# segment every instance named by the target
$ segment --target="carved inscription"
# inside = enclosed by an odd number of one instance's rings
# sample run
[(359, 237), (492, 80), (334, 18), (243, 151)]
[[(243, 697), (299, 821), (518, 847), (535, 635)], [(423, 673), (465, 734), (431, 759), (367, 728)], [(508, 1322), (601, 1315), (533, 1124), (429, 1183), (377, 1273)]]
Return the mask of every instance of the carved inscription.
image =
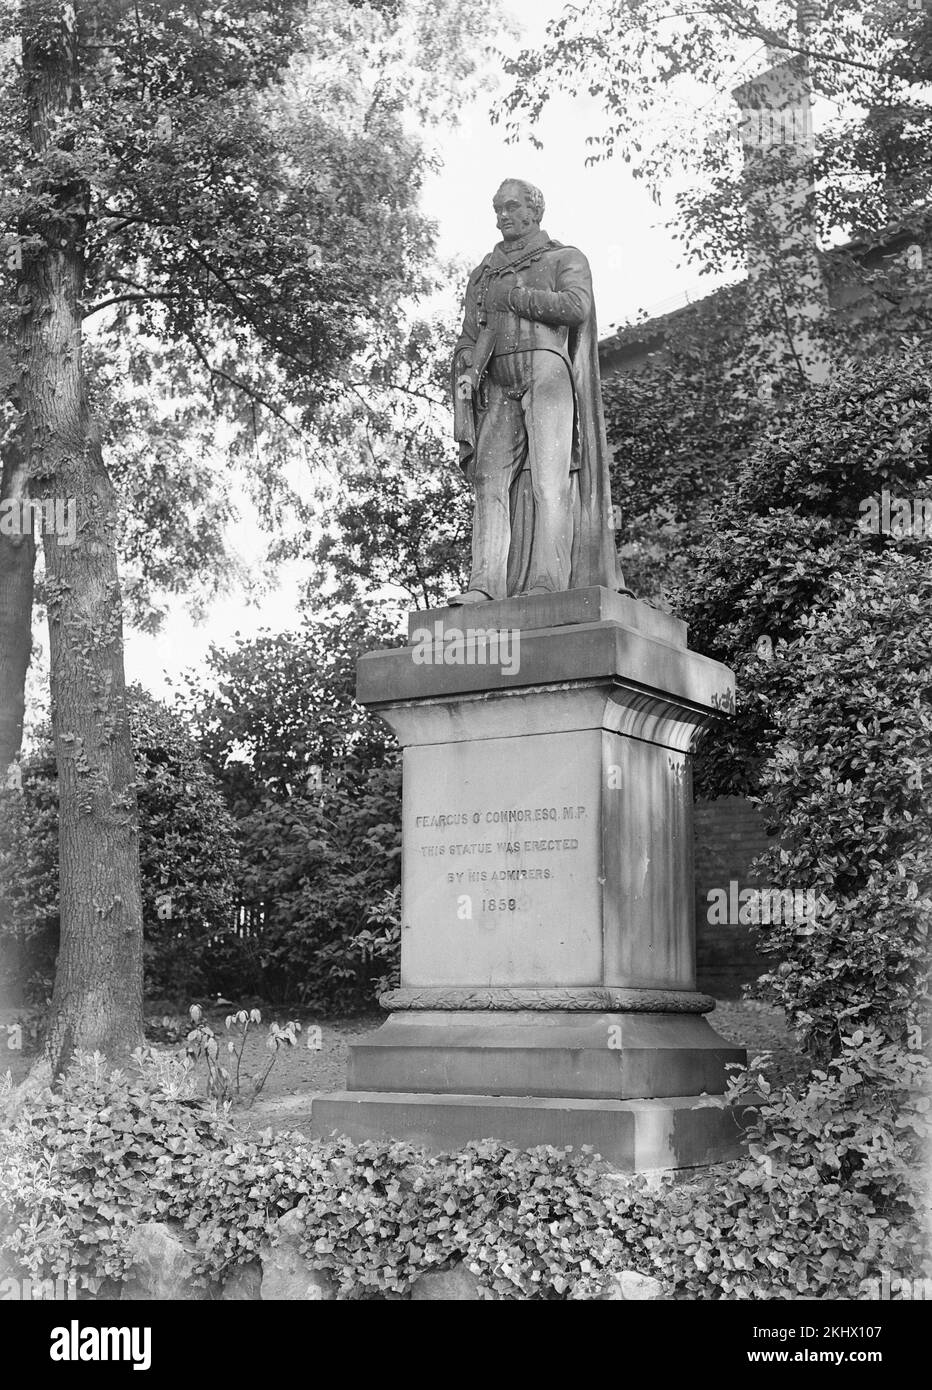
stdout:
[(402, 912), (402, 985), (527, 986), (550, 983), (590, 984), (599, 979), (602, 944), (601, 928), (600, 737), (587, 731), (434, 745), (406, 750)]
[(437, 861), (446, 882), (459, 890), (477, 889), (473, 905), (479, 913), (523, 912), (535, 910), (534, 895), (525, 892), (515, 896), (500, 896), (498, 889), (551, 881), (560, 876), (560, 860), (577, 855), (581, 839), (571, 831), (587, 819), (587, 807), (577, 804), (467, 810), (440, 809), (415, 816), (414, 820), (417, 842), (408, 849), (424, 859)]

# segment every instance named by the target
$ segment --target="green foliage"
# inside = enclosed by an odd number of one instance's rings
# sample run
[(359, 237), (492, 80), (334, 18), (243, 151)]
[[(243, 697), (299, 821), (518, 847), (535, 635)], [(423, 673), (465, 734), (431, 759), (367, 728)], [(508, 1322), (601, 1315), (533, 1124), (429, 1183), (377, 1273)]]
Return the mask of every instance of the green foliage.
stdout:
[[(203, 602), (234, 569), (223, 530), (240, 497), (277, 542), (283, 508), (304, 519), (309, 513), (289, 480), (337, 437), (364, 433), (363, 422), (378, 414), (377, 386), (397, 361), (405, 378), (401, 305), (431, 285), (434, 229), (418, 208), (419, 193), (434, 164), (430, 129), (455, 122), (458, 104), (481, 87), (484, 46), (502, 24), (492, 0), (402, 0), (389, 4), (239, 0), (208, 12), (155, 0), (97, 0), (73, 8), (1, 2), (0, 57), (0, 374), (9, 388), (15, 379), (15, 331), (24, 307), (18, 281), (51, 236), (66, 231), (81, 248), (84, 312), (98, 330), (86, 356), (92, 408), (101, 419), (108, 465), (127, 514), (120, 542), (130, 612), (139, 625), (157, 626), (168, 595), (187, 592)], [(68, 26), (75, 30), (78, 90), (68, 116), (46, 131), (39, 150), (28, 138), (23, 112), (22, 39), (45, 7), (57, 43)], [(10, 399), (2, 433), (19, 430), (18, 401)], [(46, 217), (56, 196), (63, 212)]]
[(320, 790), (323, 779), (339, 772), (350, 755), (374, 768), (393, 761), (396, 749), (389, 730), (355, 703), (356, 662), (363, 653), (393, 644), (389, 625), (375, 606), (358, 605), (306, 620), (294, 631), (240, 639), (226, 650), (211, 646), (203, 673), (190, 674), (177, 703), (197, 735), (202, 750), (221, 781), (232, 811), (238, 816), (268, 797), (287, 803), (290, 798)]
[(610, 1205), (602, 1189), (603, 1166), (589, 1153), (577, 1154), (545, 1147), (525, 1152), (488, 1139), (467, 1145), (462, 1151), (432, 1159), (407, 1143), (340, 1145), (330, 1154), (330, 1163), (297, 1208), (306, 1225), (300, 1248), (311, 1262), (333, 1273), (342, 1291), (402, 1292), (418, 1274), (460, 1257), (488, 1289), (505, 1298), (556, 1297), (570, 1291), (576, 1299), (596, 1295), (623, 1247), (612, 1229)]
[[(668, 607), (670, 588), (688, 581), (688, 552), (707, 532), (727, 488), (767, 413), (755, 396), (753, 364), (742, 361), (736, 340), (745, 305), (744, 286), (720, 291), (651, 325), (646, 364), (631, 374), (622, 369), (602, 380), (607, 436), (612, 449), (611, 494), (620, 503), (622, 552), (626, 581), (639, 597)], [(634, 325), (620, 329), (609, 342), (612, 351), (645, 342), (645, 327)]]
[[(840, 367), (834, 381), (766, 402), (756, 398), (758, 369), (754, 352), (747, 352), (745, 284), (723, 290), (650, 324), (625, 326), (608, 342), (610, 355), (635, 345), (648, 351), (632, 372), (621, 366), (603, 382), (607, 434), (613, 451), (612, 492), (620, 507), (625, 575), (634, 592), (652, 602), (684, 605), (697, 634), (714, 642), (720, 629), (740, 618), (748, 585), (758, 579), (759, 587), (795, 583), (779, 560), (783, 550), (755, 519), (779, 511), (772, 524), (777, 537), (800, 518), (827, 518), (843, 533), (859, 520), (859, 503), (886, 488), (907, 496), (929, 485), (932, 443), (930, 439), (929, 334), (907, 336), (903, 317), (894, 309), (865, 319), (834, 323)], [(813, 587), (806, 587), (801, 572), (815, 557), (803, 554), (797, 567), (803, 606), (820, 581), (818, 557)], [(722, 598), (712, 619), (704, 591), (710, 581)], [(833, 539), (816, 534), (815, 550)], [(796, 529), (796, 544), (812, 549)], [(754, 562), (769, 569), (755, 575)]]
[(460, 469), (450, 426), (450, 347), (456, 333), (452, 324), (415, 322), (403, 338), (391, 362), (382, 367), (374, 359), (367, 372), (369, 391), (364, 428), (357, 430), (343, 446), (334, 448), (340, 478), (326, 480), (317, 491), (317, 511), (330, 519), (310, 553), (315, 568), (308, 586), (309, 595), (323, 588), (346, 602), (369, 600), (372, 592), (402, 593), (407, 607), (442, 607), (449, 593), (463, 590), (468, 578), (471, 494)]
[(46, 744), (41, 753), (21, 759), (22, 791), (0, 788), (0, 965), (4, 978), (4, 990), (14, 998), (23, 997), (30, 1002), (46, 1004), (51, 994), (58, 940), (58, 816), (57, 780), (50, 746)]
[(691, 645), (735, 669), (740, 695), (736, 717), (719, 726), (697, 759), (697, 793), (713, 796), (755, 789), (759, 766), (777, 741), (763, 694), (768, 668), (758, 655), (758, 639), (792, 641), (801, 631), (800, 625), (834, 574), (890, 550), (918, 557), (927, 541), (860, 531), (861, 503), (885, 489), (908, 498), (932, 495), (932, 394), (929, 356), (921, 353), (912, 359), (884, 358), (874, 362), (868, 375), (856, 368), (776, 409), (742, 462), (737, 478), (708, 517), (708, 533), (689, 549), (674, 600), (675, 609), (689, 624)]
[(219, 1113), (194, 1097), (190, 1070), (175, 1058), (137, 1053), (129, 1072), (110, 1068), (99, 1055), (78, 1057), (60, 1087), (7, 1098), (0, 1136), (0, 1245), (17, 1268), (34, 1279), (72, 1278), (93, 1288), (103, 1279), (124, 1279), (127, 1273), (126, 1239), (134, 1224), (144, 1220), (185, 1219), (207, 1155), (226, 1149), (229, 1126)]
[(825, 385), (802, 393), (773, 412), (740, 470), (737, 503), (741, 510), (764, 516), (773, 508), (792, 507), (799, 515), (832, 518), (846, 531), (859, 522), (862, 502), (886, 489), (905, 497), (927, 494), (932, 484), (932, 351), (918, 344), (902, 343), (896, 351), (878, 352), (870, 363), (853, 365)]
[(542, 1148), (526, 1154), (489, 1140), (455, 1154), (432, 1158), (408, 1144), (307, 1143), (296, 1136), (263, 1136), (258, 1142), (236, 1139), (213, 1110), (190, 1098), (191, 1074), (180, 1064), (138, 1055), (131, 1075), (105, 1069), (99, 1058), (78, 1058), (56, 1092), (44, 1091), (12, 1104), (0, 1134), (0, 1251), (31, 1278), (73, 1277), (88, 1283), (127, 1276), (126, 1237), (143, 1220), (178, 1221), (196, 1236), (197, 1278), (213, 1282), (259, 1254), (274, 1219), (295, 1207), (305, 1222), (301, 1247), (315, 1267), (332, 1271), (344, 1295), (402, 1291), (420, 1272), (465, 1257), (489, 1288), (508, 1298), (593, 1294), (623, 1245), (611, 1229), (609, 1204), (601, 1189), (602, 1166), (591, 1157)]
[[(513, 85), (502, 107), (513, 133), (526, 136), (556, 92), (585, 90), (596, 101), (598, 114), (589, 141), (592, 159), (620, 158), (659, 201), (673, 172), (688, 169), (688, 186), (676, 197), (675, 225), (693, 257), (714, 268), (742, 262), (746, 247), (748, 207), (756, 204), (770, 223), (773, 203), (789, 201), (780, 183), (798, 172), (801, 154), (810, 153), (812, 187), (818, 186), (818, 223), (825, 243), (833, 241), (831, 233), (852, 228), (866, 235), (915, 225), (932, 187), (932, 124), (927, 85), (931, 27), (923, 5), (875, 5), (872, 0), (841, 0), (829, 7), (808, 7), (803, 15), (792, 0), (736, 6), (721, 0), (686, 10), (675, 25), (663, 0), (589, 0), (566, 8), (548, 23), (544, 39), (505, 63)], [(791, 64), (798, 83), (803, 73), (815, 99), (824, 99), (812, 150), (793, 148), (791, 139), (769, 159), (743, 159), (740, 107), (755, 104), (738, 89), (768, 64)], [(795, 208), (800, 221), (811, 214), (811, 204)], [(882, 280), (887, 267), (874, 267), (875, 278)], [(753, 62), (766, 49), (767, 61)]]
[(320, 792), (283, 800), (268, 798), (239, 821), (242, 866), (241, 889), (245, 901), (264, 904), (265, 916), (260, 934), (253, 943), (256, 991), (273, 1000), (294, 1000), (323, 1013), (342, 1012), (371, 1004), (377, 962), (363, 959), (352, 941), (367, 922), (369, 912), (399, 880), (401, 845), (401, 766), (370, 767), (348, 758), (339, 775), (326, 779)]
[[(927, 1006), (928, 932), (932, 895), (932, 839), (928, 795), (932, 725), (928, 678), (932, 660), (932, 613), (927, 538), (871, 531), (869, 502), (884, 491), (913, 503), (932, 494), (932, 402), (928, 351), (905, 341), (895, 356), (870, 360), (760, 413), (755, 432), (727, 436), (729, 461), (717, 474), (722, 490), (692, 523), (691, 543), (677, 565), (675, 608), (689, 623), (691, 645), (734, 667), (739, 691), (738, 713), (719, 726), (696, 760), (699, 793), (757, 792), (774, 845), (755, 867), (764, 882), (817, 897), (816, 915), (755, 925), (759, 945), (778, 961), (756, 988), (783, 1009), (819, 1069), (804, 1083), (772, 1091), (764, 1076), (737, 1079), (732, 1102), (754, 1104), (747, 1133), (751, 1165), (669, 1188), (660, 1206), (652, 1196), (631, 1198), (632, 1239), (650, 1253), (653, 1271), (687, 1296), (760, 1297), (857, 1297), (863, 1283), (888, 1271), (909, 1278), (925, 1275), (921, 1178), (928, 1132), (928, 1061), (921, 1051)], [(692, 399), (685, 383), (672, 425), (647, 435), (639, 472), (654, 475), (658, 498), (705, 452), (706, 434), (689, 441)], [(648, 380), (626, 385), (620, 399), (637, 403), (644, 421), (659, 396), (657, 367)], [(650, 497), (634, 503), (650, 528)], [(678, 361), (675, 342), (662, 360)]]
[(236, 1035), (226, 1041), (226, 1052), (232, 1060), (227, 1067), (221, 1060), (220, 1044), (213, 1029), (203, 1017), (200, 1005), (191, 1005), (189, 1009), (190, 1027), (185, 1040), (185, 1054), (196, 1067), (203, 1060), (206, 1076), (206, 1092), (209, 1097), (223, 1103), (255, 1102), (265, 1085), (282, 1048), (296, 1046), (301, 1023), (291, 1020), (280, 1026), (274, 1022), (269, 1024), (266, 1033), (266, 1046), (271, 1054), (263, 1071), (252, 1078), (252, 1088), (246, 1100), (242, 1075), (243, 1054), (250, 1029), (262, 1024), (260, 1009), (241, 1009), (225, 1018), (225, 1030)]
[(401, 888), (399, 883), (384, 895), (381, 901), (374, 906), (369, 913), (366, 926), (349, 941), (350, 957), (357, 957), (367, 966), (377, 964), (384, 972), (374, 980), (373, 989), (376, 1000), (383, 992), (400, 987), (401, 921)]
[[(150, 995), (176, 997), (185, 992), (204, 992), (240, 955), (240, 946), (232, 931), (233, 890), (238, 871), (233, 821), (225, 809), (221, 792), (187, 728), (174, 713), (136, 687), (130, 695), (131, 724), (139, 775), (140, 863), (142, 881), (146, 987)], [(172, 915), (160, 917), (160, 905)]]
[(405, 1143), (310, 1142), (292, 1134), (237, 1138), (213, 1109), (191, 1098), (191, 1072), (175, 1060), (138, 1056), (131, 1076), (105, 1069), (98, 1058), (79, 1057), (57, 1089), (8, 1100), (0, 1140), (0, 1255), (33, 1279), (75, 1277), (93, 1290), (97, 1280), (127, 1276), (126, 1237), (144, 1220), (176, 1221), (190, 1233), (197, 1282), (213, 1286), (260, 1255), (278, 1217), (294, 1211), (291, 1227), (310, 1266), (331, 1272), (343, 1298), (403, 1293), (420, 1273), (461, 1259), (477, 1275), (487, 1296), (516, 1299), (583, 1299), (601, 1296), (613, 1273), (628, 1269), (661, 1279), (673, 1297), (786, 1298), (857, 1298), (866, 1282), (885, 1272), (916, 1278), (926, 1272), (919, 1231), (923, 1200), (916, 1160), (929, 1136), (926, 1059), (859, 1032), (846, 1041), (843, 1056), (813, 1078), (803, 1094), (771, 1090), (753, 1071), (736, 1078), (729, 1099), (746, 1107), (749, 1159), (711, 1172), (662, 1179), (610, 1176), (595, 1155), (543, 1147), (524, 1151), (488, 1139), (436, 1157)]
[(190, 687), (183, 698), (236, 818), (240, 865), (239, 897), (257, 918), (257, 929), (245, 944), (249, 955), (241, 975), (218, 986), (230, 994), (256, 993), (276, 1001), (295, 1000), (327, 1013), (372, 1004), (373, 978), (385, 968), (353, 946), (353, 938), (366, 927), (369, 913), (398, 882), (400, 873), (400, 766), (394, 742), (387, 728), (354, 703), (356, 658), (389, 642), (374, 613), (353, 607), (344, 614), (304, 624), (296, 633), (260, 637), (225, 651), (212, 650), (205, 687)]
[(731, 1103), (752, 1107), (745, 1115), (748, 1160), (682, 1183), (666, 1175), (659, 1192), (635, 1181), (619, 1190), (619, 1216), (637, 1266), (674, 1287), (681, 1296), (737, 1299), (864, 1298), (864, 1284), (886, 1272), (910, 1279), (930, 1273), (923, 1166), (930, 1138), (929, 1059), (886, 1042), (879, 1034), (858, 1031), (844, 1041), (841, 1055), (802, 1086), (772, 1090), (765, 1077), (752, 1069), (736, 1077), (727, 1094)]
[[(232, 931), (233, 887), (237, 874), (234, 827), (216, 783), (180, 718), (136, 686), (127, 693), (133, 742), (137, 765), (146, 988), (155, 997), (205, 991), (230, 971), (242, 950)], [(0, 792), (0, 929), (5, 971), (14, 976), (21, 989), (35, 971), (44, 979), (52, 973), (58, 946), (58, 842), (57, 781), (52, 743), (45, 740), (23, 763), (22, 792)]]
[(795, 638), (778, 643), (757, 687), (775, 737), (760, 775), (762, 810), (780, 838), (762, 862), (767, 878), (778, 885), (813, 888), (833, 901), (832, 912), (758, 927), (759, 945), (785, 962), (764, 977), (758, 988), (781, 1006), (817, 1058), (835, 1054), (841, 1034), (869, 1023), (901, 1041), (927, 1017), (928, 946), (932, 907), (932, 707), (928, 680), (932, 662), (932, 576), (926, 555), (892, 554), (854, 556), (845, 572), (833, 571), (813, 609), (801, 618)]
[(739, 687), (738, 714), (720, 728), (696, 762), (699, 793), (756, 792), (775, 844), (756, 868), (775, 887), (823, 895), (835, 910), (755, 927), (761, 947), (783, 961), (761, 981), (761, 992), (784, 1008), (806, 1048), (818, 1059), (836, 1054), (842, 1034), (868, 1024), (901, 1041), (921, 1021), (932, 877), (928, 796), (931, 717), (928, 690), (932, 597), (928, 569), (928, 538), (871, 530), (869, 502), (884, 491), (911, 503), (932, 496), (932, 391), (927, 356), (878, 361), (867, 378), (856, 369), (774, 411), (724, 501), (714, 533), (689, 552), (679, 610), (690, 626), (691, 645), (733, 666)]

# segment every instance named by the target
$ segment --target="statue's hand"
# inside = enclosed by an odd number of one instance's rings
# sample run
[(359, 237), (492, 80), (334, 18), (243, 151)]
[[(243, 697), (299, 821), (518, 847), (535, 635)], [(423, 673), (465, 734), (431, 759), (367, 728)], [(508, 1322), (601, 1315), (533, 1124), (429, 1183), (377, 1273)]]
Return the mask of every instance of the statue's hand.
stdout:
[(464, 373), (457, 378), (456, 385), (456, 395), (459, 400), (467, 402), (471, 399), (473, 388), (473, 382), (471, 373)]

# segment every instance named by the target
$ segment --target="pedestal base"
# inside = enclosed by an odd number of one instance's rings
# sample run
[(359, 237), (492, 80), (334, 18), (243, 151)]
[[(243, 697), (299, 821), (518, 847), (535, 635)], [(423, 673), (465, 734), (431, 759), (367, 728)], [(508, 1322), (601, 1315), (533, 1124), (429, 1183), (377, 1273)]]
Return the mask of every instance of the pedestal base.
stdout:
[(745, 1062), (745, 1052), (722, 1039), (698, 1013), (635, 1012), (410, 1010), (395, 1013), (376, 1032), (350, 1044), (347, 1081), (349, 1091), (419, 1093), (617, 1101), (722, 1094), (727, 1080), (726, 1065)]
[(322, 1141), (341, 1134), (355, 1140), (402, 1140), (436, 1153), (458, 1149), (477, 1139), (489, 1137), (524, 1149), (544, 1145), (560, 1148), (589, 1146), (617, 1171), (629, 1173), (710, 1165), (740, 1157), (740, 1133), (737, 1115), (718, 1097), (689, 1096), (619, 1101), (552, 1097), (510, 1097), (482, 1095), (367, 1092), (356, 1091), (316, 1097), (312, 1103), (311, 1134)]
[(409, 646), (365, 655), (358, 664), (357, 699), (385, 719), (403, 748), (403, 829), (400, 987), (383, 1001), (395, 1014), (377, 1033), (351, 1046), (346, 1092), (313, 1100), (311, 1125), (314, 1135), (406, 1140), (439, 1152), (488, 1137), (519, 1146), (590, 1147), (622, 1172), (718, 1163), (738, 1154), (739, 1124), (722, 1100), (729, 1062), (744, 1062), (744, 1053), (719, 1037), (701, 1015), (713, 1004), (695, 991), (691, 753), (713, 714), (734, 709), (734, 676), (725, 666), (689, 650), (683, 623), (609, 589), (592, 588), (412, 615)]

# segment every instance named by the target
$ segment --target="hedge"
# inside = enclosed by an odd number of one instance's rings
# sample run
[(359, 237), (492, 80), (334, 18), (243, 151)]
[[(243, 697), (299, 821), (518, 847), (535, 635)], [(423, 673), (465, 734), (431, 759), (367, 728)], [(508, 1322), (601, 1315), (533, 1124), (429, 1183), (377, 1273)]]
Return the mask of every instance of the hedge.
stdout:
[(303, 1220), (302, 1251), (311, 1266), (331, 1272), (342, 1298), (403, 1293), (420, 1273), (463, 1259), (491, 1298), (581, 1299), (598, 1297), (613, 1274), (625, 1269), (660, 1279), (673, 1297), (739, 1298), (858, 1297), (877, 1277), (912, 1279), (929, 1272), (922, 1253), (923, 1196), (916, 1160), (928, 1138), (927, 1061), (917, 1053), (904, 1058), (876, 1034), (859, 1033), (846, 1040), (843, 1054), (802, 1091), (774, 1091), (754, 1069), (735, 1078), (730, 1098), (755, 1107), (749, 1112), (747, 1160), (694, 1175), (611, 1175), (595, 1154), (542, 1148), (525, 1151), (488, 1139), (436, 1157), (405, 1143), (314, 1142), (299, 1135), (240, 1137), (226, 1115), (193, 1096), (191, 1074), (174, 1055), (139, 1053), (130, 1072), (109, 1069), (99, 1057), (79, 1057), (57, 1089), (7, 1097), (0, 1139), (0, 1256), (25, 1279), (74, 1279), (80, 1287), (129, 1276), (127, 1237), (143, 1221), (178, 1222), (196, 1242), (195, 1280), (211, 1287), (259, 1256), (277, 1218), (295, 1209)]

